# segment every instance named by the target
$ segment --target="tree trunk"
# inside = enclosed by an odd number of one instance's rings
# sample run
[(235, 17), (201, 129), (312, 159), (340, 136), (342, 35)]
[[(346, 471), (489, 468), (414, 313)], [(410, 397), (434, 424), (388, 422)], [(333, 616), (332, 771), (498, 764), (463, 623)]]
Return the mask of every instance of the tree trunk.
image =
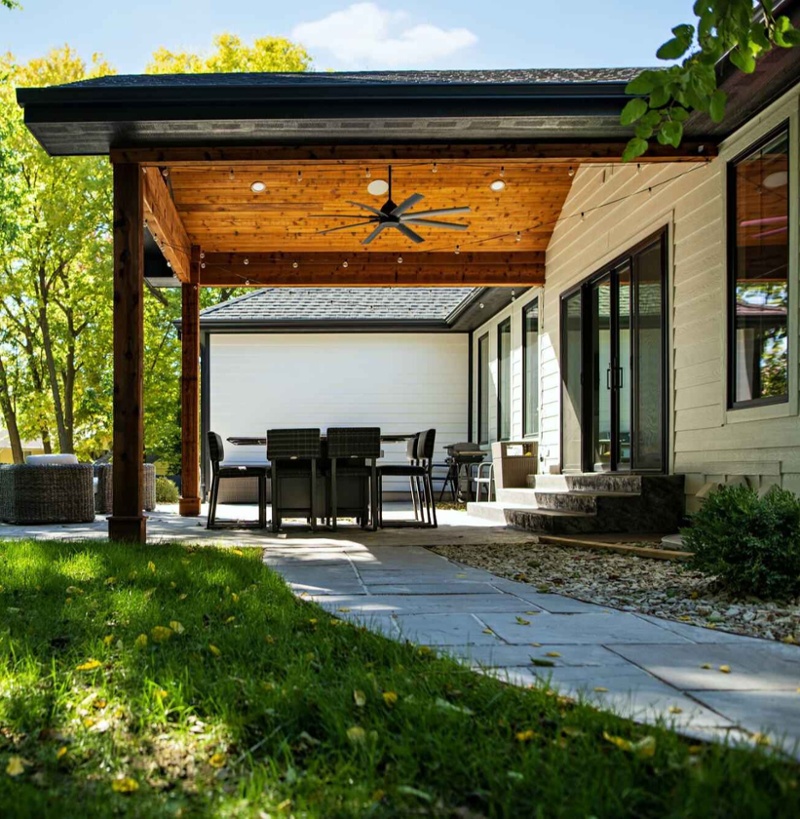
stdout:
[(51, 338), (49, 319), (45, 302), (39, 307), (38, 316), (39, 329), (42, 335), (42, 342), (53, 401), (60, 452), (65, 453), (72, 453), (72, 437), (68, 432), (65, 421), (61, 392)]
[(12, 453), (13, 463), (18, 464), (23, 463), (24, 459), (22, 444), (17, 423), (16, 412), (10, 394), (8, 384), (6, 370), (1, 356), (0, 359), (0, 406), (8, 434)]

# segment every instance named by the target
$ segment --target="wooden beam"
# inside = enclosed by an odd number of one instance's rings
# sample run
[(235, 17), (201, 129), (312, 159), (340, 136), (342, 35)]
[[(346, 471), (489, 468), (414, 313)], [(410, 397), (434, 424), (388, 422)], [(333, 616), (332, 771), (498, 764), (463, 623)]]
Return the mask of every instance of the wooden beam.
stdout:
[(191, 243), (162, 175), (157, 168), (148, 168), (142, 167), (143, 180), (144, 216), (146, 225), (178, 279), (183, 282), (188, 282), (190, 278)]
[(113, 228), (114, 250), (113, 313), (114, 332), (113, 353), (113, 492), (112, 515), (109, 519), (109, 535), (111, 539), (144, 543), (146, 539), (146, 519), (143, 514), (143, 463), (144, 441), (143, 416), (143, 371), (144, 349), (143, 300), (144, 295), (143, 256), (143, 173), (137, 164), (121, 164), (114, 167), (114, 197)]
[[(491, 144), (464, 143), (387, 145), (381, 144), (341, 145), (274, 145), (254, 147), (118, 148), (110, 152), (111, 162), (137, 162), (147, 165), (198, 165), (233, 162), (238, 163), (313, 163), (336, 161), (409, 160), (438, 162), (480, 160), (515, 161), (575, 164), (593, 162), (620, 161), (626, 144), (626, 140), (583, 142), (530, 142)], [(636, 163), (661, 162), (702, 161), (717, 154), (714, 142), (686, 140), (678, 149), (653, 143), (646, 155), (637, 159)]]
[(473, 252), (454, 253), (436, 252), (379, 253), (363, 252), (349, 254), (341, 253), (206, 253), (201, 261), (200, 286), (230, 287), (235, 286), (357, 287), (390, 286), (529, 286), (543, 284), (545, 254), (541, 252), (515, 252), (505, 253)]
[(184, 516), (196, 516), (200, 514), (199, 471), (199, 360), (200, 355), (199, 298), (200, 248), (192, 245), (190, 269), (191, 280), (182, 284), (182, 312), (181, 335), (182, 364), (181, 375), (181, 497), (179, 503), (179, 515)]

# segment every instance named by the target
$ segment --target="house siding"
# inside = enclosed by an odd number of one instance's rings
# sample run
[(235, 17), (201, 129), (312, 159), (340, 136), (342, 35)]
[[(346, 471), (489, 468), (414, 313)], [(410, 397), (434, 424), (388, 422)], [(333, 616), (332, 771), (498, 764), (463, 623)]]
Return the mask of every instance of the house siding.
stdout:
[[(668, 465), (670, 472), (687, 474), (688, 509), (696, 508), (695, 493), (705, 482), (744, 477), (759, 490), (775, 483), (800, 493), (800, 423), (798, 419), (798, 369), (800, 362), (798, 259), (798, 213), (800, 202), (800, 171), (798, 159), (800, 91), (797, 87), (722, 144), (718, 157), (704, 165), (683, 164), (585, 166), (579, 169), (547, 250), (544, 295), (540, 303), (540, 449), (542, 470), (558, 469), (560, 462), (561, 369), (559, 363), (560, 296), (655, 232), (666, 228), (669, 350)], [(785, 404), (745, 409), (727, 409), (727, 336), (726, 179), (728, 162), (786, 120), (790, 128), (790, 243), (790, 401)], [(475, 340), (489, 329), (490, 355), (496, 365), (496, 323), (512, 316), (514, 407), (511, 437), (520, 438), (522, 430), (521, 302), (516, 302), (475, 332)], [(490, 432), (495, 431), (494, 403), (490, 400)], [(491, 374), (496, 387), (496, 367)]]
[[(225, 439), (230, 435), (263, 436), (269, 427), (304, 427), (362, 426), (378, 426), (386, 433), (410, 433), (429, 428), (436, 428), (436, 462), (444, 461), (443, 446), (467, 438), (468, 374), (468, 333), (372, 333), (211, 334), (210, 339), (210, 427)], [(229, 447), (228, 457), (244, 462), (264, 460), (263, 447)], [(405, 443), (383, 445), (386, 462), (405, 462)], [(408, 492), (407, 479), (387, 479), (386, 490)]]

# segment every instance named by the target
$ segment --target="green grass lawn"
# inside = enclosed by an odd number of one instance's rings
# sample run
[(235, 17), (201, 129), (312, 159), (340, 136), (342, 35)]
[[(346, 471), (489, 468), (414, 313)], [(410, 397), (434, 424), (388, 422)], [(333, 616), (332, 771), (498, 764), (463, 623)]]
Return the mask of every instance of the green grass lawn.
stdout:
[(261, 565), (259, 550), (41, 542), (0, 542), (0, 816), (293, 816), (326, 817), (422, 815), (474, 819), (485, 816), (666, 817), (799, 816), (798, 768), (762, 753), (695, 745), (665, 730), (639, 726), (539, 690), (522, 690), (476, 674), (412, 646), (397, 644), (335, 619), (315, 606), (295, 599), (279, 577)]

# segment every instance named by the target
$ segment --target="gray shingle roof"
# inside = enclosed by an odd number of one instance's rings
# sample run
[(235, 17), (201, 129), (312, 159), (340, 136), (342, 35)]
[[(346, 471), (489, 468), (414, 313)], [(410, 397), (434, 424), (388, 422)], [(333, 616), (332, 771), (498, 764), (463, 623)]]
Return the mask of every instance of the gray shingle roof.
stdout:
[(470, 288), (285, 288), (262, 289), (201, 311), (201, 321), (205, 325), (234, 322), (262, 323), (266, 324), (296, 322), (300, 324), (308, 322), (368, 322), (383, 321), (390, 322), (419, 321), (442, 322), (474, 291)]
[(601, 68), (555, 69), (538, 69), (415, 71), (312, 72), (279, 73), (275, 72), (253, 73), (132, 75), (116, 75), (71, 83), (68, 87), (123, 88), (203, 87), (209, 86), (227, 87), (302, 86), (398, 85), (455, 85), (552, 83), (557, 84), (615, 82), (627, 82), (640, 72), (642, 68)]

